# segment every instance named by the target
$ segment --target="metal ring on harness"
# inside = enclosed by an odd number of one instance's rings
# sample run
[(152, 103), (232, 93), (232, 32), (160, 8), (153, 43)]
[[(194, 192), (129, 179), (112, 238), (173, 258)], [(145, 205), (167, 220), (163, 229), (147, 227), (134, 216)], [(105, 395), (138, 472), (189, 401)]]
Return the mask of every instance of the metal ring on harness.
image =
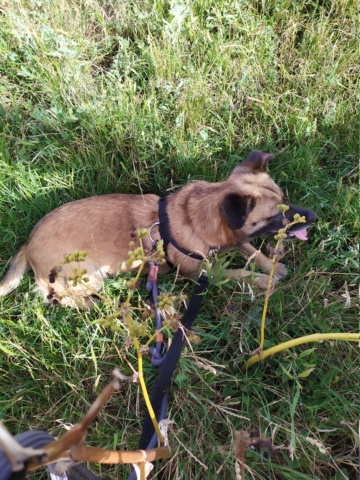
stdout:
[(151, 235), (151, 230), (152, 230), (154, 226), (159, 225), (159, 222), (156, 222), (152, 224), (148, 230), (148, 235), (152, 243), (152, 247), (154, 248), (154, 247), (158, 241), (159, 240), (154, 240)]

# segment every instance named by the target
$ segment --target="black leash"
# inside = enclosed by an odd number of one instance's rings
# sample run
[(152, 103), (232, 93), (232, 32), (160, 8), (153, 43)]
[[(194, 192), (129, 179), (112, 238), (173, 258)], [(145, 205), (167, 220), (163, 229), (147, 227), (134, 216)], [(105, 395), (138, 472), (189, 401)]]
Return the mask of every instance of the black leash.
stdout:
[[(185, 340), (184, 330), (180, 327), (175, 334), (173, 340), (162, 364), (159, 369), (159, 373), (151, 396), (150, 401), (156, 416), (158, 419), (163, 400), (175, 369)], [(206, 273), (202, 273), (199, 278), (198, 282), (195, 286), (193, 293), (190, 299), (188, 308), (182, 320), (183, 327), (189, 331), (197, 315), (203, 300), (205, 292), (208, 286), (208, 279)], [(146, 449), (152, 438), (155, 430), (149, 415), (147, 412), (143, 426), (142, 435), (139, 444), (139, 449)]]

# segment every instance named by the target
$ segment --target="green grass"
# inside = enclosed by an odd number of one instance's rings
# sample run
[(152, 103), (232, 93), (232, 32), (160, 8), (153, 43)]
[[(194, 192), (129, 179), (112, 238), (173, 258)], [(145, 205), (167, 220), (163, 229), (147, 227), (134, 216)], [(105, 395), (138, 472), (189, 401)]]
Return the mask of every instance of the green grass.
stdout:
[[(191, 2), (71, 0), (5, 0), (0, 8), (0, 259), (1, 273), (41, 216), (63, 203), (95, 194), (122, 192), (164, 194), (192, 179), (222, 180), (253, 148), (271, 152), (277, 156), (269, 171), (294, 202), (314, 209), (319, 217), (307, 243), (293, 242), (285, 259), (290, 274), (270, 299), (265, 346), (315, 332), (358, 332), (357, 303), (359, 220), (357, 197), (359, 119), (357, 113), (358, 16), (353, 0), (294, 0), (258, 1), (202, 0)], [(279, 449), (278, 457), (270, 459), (266, 451), (247, 452), (248, 479), (352, 480), (356, 478), (358, 437), (358, 346), (333, 342), (298, 347), (251, 368), (245, 376), (239, 369), (258, 345), (263, 294), (252, 295), (234, 282), (218, 287), (212, 286), (195, 326), (202, 340), (193, 350), (185, 349), (171, 387), (169, 417), (176, 421), (171, 438), (175, 457), (163, 463), (156, 478), (207, 479), (235, 478), (232, 431), (259, 427)], [(93, 321), (106, 313), (104, 306), (92, 314), (46, 307), (32, 290), (33, 280), (29, 273), (18, 290), (0, 301), (0, 416), (12, 433), (41, 427), (60, 435), (63, 424), (78, 421), (108, 379), (115, 365), (129, 373), (124, 357), (136, 366), (134, 351), (121, 334), (99, 329)], [(90, 430), (87, 443), (104, 448), (136, 448), (141, 429), (142, 399), (136, 385), (125, 385), (114, 395)], [(191, 292), (191, 283), (169, 276), (160, 280), (161, 289)], [(105, 478), (125, 478), (124, 467), (94, 467)], [(115, 280), (106, 287), (111, 299), (123, 295)], [(147, 382), (152, 386), (157, 372), (146, 363)], [(325, 455), (307, 437), (318, 440), (329, 452)], [(46, 478), (45, 472), (36, 471), (29, 478)]]

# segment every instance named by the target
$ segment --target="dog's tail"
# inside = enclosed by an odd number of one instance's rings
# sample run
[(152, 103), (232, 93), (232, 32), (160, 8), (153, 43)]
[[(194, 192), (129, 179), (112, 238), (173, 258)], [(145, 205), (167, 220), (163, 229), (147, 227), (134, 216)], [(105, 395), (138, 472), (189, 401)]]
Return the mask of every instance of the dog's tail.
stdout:
[(4, 278), (0, 283), (0, 296), (5, 296), (13, 290), (18, 286), (25, 272), (29, 269), (29, 265), (27, 259), (27, 249), (25, 244), (19, 251), (12, 259), (8, 270)]

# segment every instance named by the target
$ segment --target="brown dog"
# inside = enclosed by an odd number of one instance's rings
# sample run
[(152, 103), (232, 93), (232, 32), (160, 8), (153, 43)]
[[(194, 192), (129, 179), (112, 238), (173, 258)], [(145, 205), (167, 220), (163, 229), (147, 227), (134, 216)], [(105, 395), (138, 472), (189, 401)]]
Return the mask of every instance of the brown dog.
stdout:
[[(0, 296), (5, 295), (17, 287), (26, 270), (33, 269), (37, 286), (42, 292), (45, 299), (54, 295), (62, 304), (71, 305), (78, 303), (92, 292), (81, 285), (76, 285), (68, 278), (72, 275), (74, 266), (65, 263), (60, 273), (52, 278), (50, 272), (55, 266), (61, 265), (65, 255), (82, 250), (88, 252), (85, 261), (81, 263), (81, 269), (87, 269), (88, 285), (99, 292), (107, 275), (135, 269), (139, 266), (139, 260), (128, 266), (126, 262), (128, 257), (129, 243), (138, 229), (151, 227), (151, 235), (143, 240), (145, 248), (150, 251), (152, 246), (152, 239), (159, 240), (159, 197), (151, 194), (144, 195), (110, 194), (72, 202), (55, 209), (38, 222), (26, 243), (11, 261), (9, 270), (0, 284)], [(286, 203), (290, 207), (285, 216), (291, 222), (295, 213), (306, 217), (306, 224), (293, 225), (288, 232), (302, 239), (306, 239), (306, 228), (317, 218), (312, 211), (284, 202), (282, 191), (264, 170), (267, 163), (274, 156), (255, 150), (249, 157), (236, 167), (228, 179), (222, 182), (212, 183), (201, 181), (192, 182), (167, 197), (163, 229), (168, 232), (167, 259), (185, 275), (194, 277), (201, 268), (201, 257), (206, 258), (213, 247), (223, 248), (236, 247), (251, 255), (257, 251), (248, 242), (259, 236), (273, 234), (284, 226), (284, 214), (277, 209), (277, 204)], [(254, 260), (263, 270), (268, 271), (271, 265), (270, 259), (259, 253)], [(268, 275), (258, 274), (251, 279), (261, 288), (267, 288)], [(244, 278), (251, 276), (251, 272), (239, 269), (229, 271), (229, 275)], [(286, 268), (278, 262), (275, 271), (276, 281), (286, 275)], [(166, 264), (161, 267), (163, 274), (170, 269)]]

